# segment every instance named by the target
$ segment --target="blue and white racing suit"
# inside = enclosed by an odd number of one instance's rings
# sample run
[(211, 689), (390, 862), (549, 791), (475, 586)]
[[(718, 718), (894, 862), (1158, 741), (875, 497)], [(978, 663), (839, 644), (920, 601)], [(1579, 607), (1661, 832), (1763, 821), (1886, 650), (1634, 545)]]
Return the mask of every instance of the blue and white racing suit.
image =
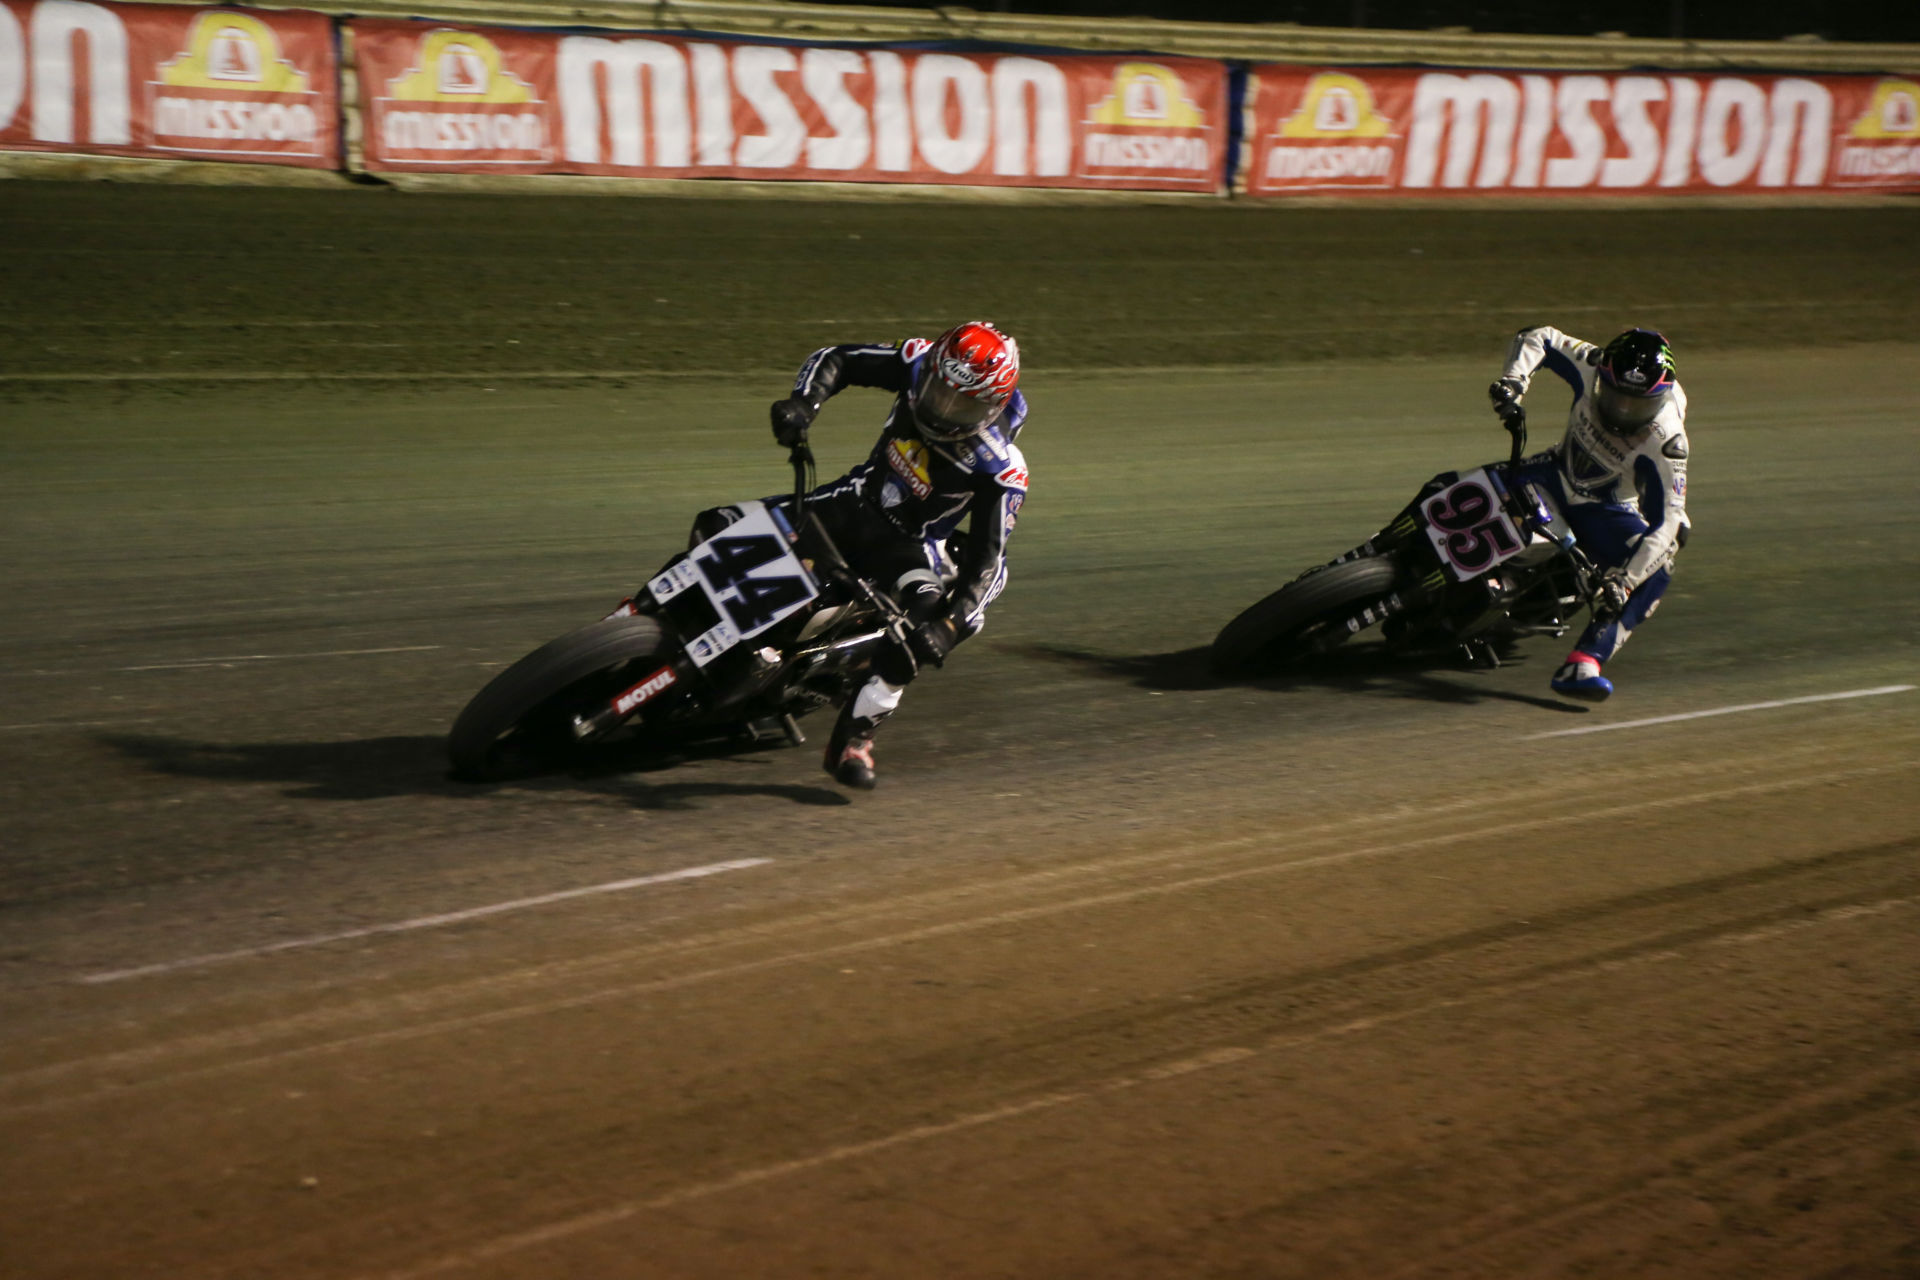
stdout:
[(1654, 610), (1670, 580), (1672, 560), (1685, 542), (1689, 526), (1686, 511), (1688, 445), (1685, 429), (1687, 395), (1676, 382), (1655, 418), (1637, 434), (1623, 438), (1603, 428), (1593, 408), (1593, 390), (1602, 349), (1549, 326), (1535, 326), (1516, 334), (1501, 377), (1518, 381), (1523, 394), (1542, 367), (1564, 379), (1574, 392), (1566, 433), (1558, 445), (1524, 461), (1521, 473), (1553, 491), (1583, 549), (1602, 567), (1623, 567), (1629, 603), (1617, 618), (1595, 618), (1584, 631), (1574, 650), (1603, 665)]
[[(1003, 591), (1007, 580), (1007, 546), (1029, 487), (1026, 461), (1015, 442), (1028, 414), (1024, 396), (1016, 390), (1002, 410), (977, 433), (955, 443), (925, 439), (915, 427), (907, 394), (932, 343), (916, 337), (897, 344), (831, 345), (814, 352), (801, 367), (792, 393), (816, 408), (848, 386), (874, 387), (895, 393), (880, 437), (866, 459), (840, 478), (812, 490), (807, 503), (851, 565), (894, 595), (916, 624), (947, 613), (958, 641), (980, 631), (987, 606)], [(910, 661), (888, 650), (875, 660), (875, 673), (842, 712), (870, 728), (895, 710), (914, 670)], [(695, 531), (731, 521), (738, 509), (720, 508), (701, 514)], [(792, 495), (767, 497), (768, 504), (790, 505)]]
[[(1000, 413), (977, 434), (957, 442), (928, 441), (916, 430), (906, 394), (931, 343), (914, 337), (898, 344), (829, 346), (814, 352), (800, 368), (793, 394), (817, 406), (847, 386), (874, 387), (896, 393), (881, 433), (867, 459), (842, 477), (813, 491), (809, 501), (835, 526), (859, 530), (858, 549), (841, 548), (858, 565), (857, 553), (888, 556), (889, 566), (903, 556), (952, 580), (947, 599), (950, 614), (962, 638), (981, 629), (985, 608), (1003, 591), (1007, 578), (1006, 549), (1028, 489), (1027, 463), (1015, 442), (1028, 414), (1025, 398), (1017, 389)], [(969, 525), (956, 563), (948, 558), (947, 544), (963, 521)], [(892, 586), (897, 575), (887, 575), (882, 585)]]

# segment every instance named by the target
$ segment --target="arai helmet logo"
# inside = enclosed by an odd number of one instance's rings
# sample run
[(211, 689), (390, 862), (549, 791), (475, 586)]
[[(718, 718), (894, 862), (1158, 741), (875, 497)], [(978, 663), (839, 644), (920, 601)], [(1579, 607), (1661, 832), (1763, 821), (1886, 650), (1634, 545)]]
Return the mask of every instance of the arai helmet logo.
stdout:
[(971, 391), (988, 379), (967, 360), (958, 354), (949, 354), (941, 359), (939, 366), (940, 374), (944, 381), (962, 391)]

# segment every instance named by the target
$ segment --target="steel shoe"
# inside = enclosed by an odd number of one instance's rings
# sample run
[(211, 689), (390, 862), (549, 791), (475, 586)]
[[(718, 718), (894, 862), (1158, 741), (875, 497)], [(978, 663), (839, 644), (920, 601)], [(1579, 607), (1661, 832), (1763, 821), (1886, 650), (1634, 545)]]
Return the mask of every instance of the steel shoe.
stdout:
[(1600, 664), (1590, 656), (1575, 651), (1556, 672), (1549, 683), (1553, 691), (1564, 696), (1588, 702), (1603, 702), (1613, 693), (1612, 683), (1601, 674)]
[(843, 785), (869, 791), (875, 787), (876, 775), (871, 732), (862, 733), (843, 716), (829, 740), (823, 762), (824, 769)]

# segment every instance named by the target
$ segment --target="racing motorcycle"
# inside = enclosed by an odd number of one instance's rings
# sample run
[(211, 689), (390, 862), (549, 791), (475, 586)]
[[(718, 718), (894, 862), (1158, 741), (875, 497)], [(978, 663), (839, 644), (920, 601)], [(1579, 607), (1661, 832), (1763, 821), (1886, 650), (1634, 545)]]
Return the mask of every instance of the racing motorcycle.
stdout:
[(663, 748), (710, 738), (745, 743), (806, 740), (797, 720), (809, 711), (849, 698), (867, 679), (873, 656), (885, 644), (905, 645), (909, 621), (889, 595), (852, 570), (806, 502), (816, 477), (813, 455), (804, 440), (790, 451), (795, 487), (791, 503), (750, 501), (738, 504), (741, 518), (677, 556), (604, 618), (551, 641), (500, 672), (465, 707), (449, 732), (448, 753), (456, 777), (486, 781), (550, 767), (616, 742)]
[(1408, 655), (1456, 656), (1477, 667), (1497, 667), (1527, 635), (1565, 636), (1580, 609), (1595, 607), (1600, 571), (1580, 547), (1550, 491), (1518, 475), (1526, 438), (1524, 415), (1508, 424), (1514, 440), (1508, 462), (1435, 476), (1391, 523), (1359, 548), (1306, 572), (1237, 615), (1213, 641), (1209, 663), (1216, 674), (1233, 675), (1298, 665), (1378, 625), (1390, 651)]

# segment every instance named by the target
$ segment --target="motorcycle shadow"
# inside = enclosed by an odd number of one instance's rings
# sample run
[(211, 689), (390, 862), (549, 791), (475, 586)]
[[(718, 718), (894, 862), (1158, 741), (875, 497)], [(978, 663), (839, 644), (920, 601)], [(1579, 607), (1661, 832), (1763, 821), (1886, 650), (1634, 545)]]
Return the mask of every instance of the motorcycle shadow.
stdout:
[[(1475, 679), (1485, 673), (1450, 664), (1446, 656), (1400, 653), (1379, 644), (1355, 644), (1278, 669), (1223, 676), (1212, 672), (1208, 645), (1158, 654), (1110, 655), (1054, 644), (1029, 645), (1029, 656), (1076, 665), (1157, 692), (1190, 692), (1239, 687), (1285, 692), (1312, 687), (1340, 689), (1356, 693), (1381, 692), (1428, 701), (1464, 705), (1493, 701), (1510, 701), (1566, 714), (1586, 714), (1590, 708), (1551, 697), (1489, 687)], [(1505, 665), (1514, 665), (1525, 659), (1512, 659)]]
[(643, 810), (693, 809), (697, 799), (765, 796), (815, 806), (850, 805), (850, 797), (831, 787), (781, 783), (701, 781), (653, 782), (639, 776), (703, 759), (747, 766), (761, 762), (755, 756), (770, 749), (766, 744), (698, 743), (670, 750), (612, 747), (585, 758), (525, 772), (496, 782), (474, 783), (449, 776), (444, 736), (396, 736), (342, 741), (224, 743), (131, 734), (101, 734), (96, 740), (155, 773), (198, 780), (281, 784), (288, 798), (328, 801), (376, 800), (407, 796), (436, 796), (464, 800), (492, 799), (504, 792), (580, 792), (626, 803)]

